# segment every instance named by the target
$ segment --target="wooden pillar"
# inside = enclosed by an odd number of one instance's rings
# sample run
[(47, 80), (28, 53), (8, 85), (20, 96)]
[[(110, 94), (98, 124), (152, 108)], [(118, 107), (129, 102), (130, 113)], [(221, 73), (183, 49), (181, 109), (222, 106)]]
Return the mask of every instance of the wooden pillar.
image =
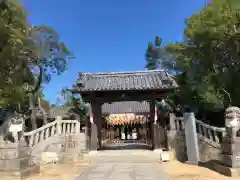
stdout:
[(150, 103), (150, 115), (151, 129), (152, 139), (152, 143), (153, 149), (159, 149), (161, 148), (160, 133), (159, 129), (159, 125), (155, 119), (155, 109), (156, 101), (154, 100), (153, 99)]
[(92, 102), (91, 105), (92, 115), (93, 121), (91, 123), (91, 150), (94, 151), (95, 151), (101, 148), (101, 138), (102, 122), (102, 115), (101, 104), (98, 102)]
[(87, 153), (90, 149), (91, 143), (90, 145), (91, 141), (91, 124), (88, 118), (86, 118), (85, 121), (85, 150)]

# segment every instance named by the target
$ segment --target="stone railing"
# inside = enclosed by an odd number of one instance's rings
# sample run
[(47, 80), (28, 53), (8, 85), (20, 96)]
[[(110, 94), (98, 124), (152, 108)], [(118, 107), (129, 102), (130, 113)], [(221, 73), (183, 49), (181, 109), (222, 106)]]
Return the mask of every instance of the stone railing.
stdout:
[(221, 128), (212, 126), (205, 123), (196, 119), (193, 112), (188, 112), (184, 113), (184, 117), (176, 117), (172, 112), (169, 117), (168, 142), (168, 148), (175, 153), (175, 157), (180, 160), (186, 161), (192, 164), (196, 164), (203, 163), (212, 169), (225, 175), (230, 176), (235, 176), (239, 177), (240, 173), (240, 138), (239, 134), (240, 128), (240, 108), (236, 107), (228, 107), (225, 111), (225, 127)]
[[(220, 146), (226, 133), (226, 128), (220, 128), (209, 125), (199, 120), (196, 120), (196, 130), (198, 134), (198, 137), (203, 140), (207, 143), (209, 143), (214, 146), (220, 148)], [(175, 129), (178, 131), (183, 131), (184, 133), (184, 121), (183, 117), (175, 117), (174, 120)]]
[(220, 128), (212, 126), (209, 125), (201, 121), (197, 120), (196, 121), (196, 129), (198, 136), (198, 138), (202, 139), (202, 140), (211, 145), (212, 145), (217, 148), (221, 148), (221, 144), (226, 133), (226, 128)]
[(60, 136), (66, 134), (80, 133), (80, 122), (77, 120), (62, 120), (57, 118), (56, 120), (43, 126), (42, 127), (37, 129), (30, 132), (24, 132), (24, 136), (27, 143), (29, 147), (33, 147), (39, 143), (51, 137), (56, 136)]
[(174, 120), (175, 129), (179, 131), (183, 131), (184, 129), (184, 124), (183, 117), (175, 117)]
[[(82, 158), (82, 151), (81, 151), (84, 147), (84, 133), (80, 133), (80, 122), (77, 120), (63, 120), (59, 115), (55, 121), (49, 123), (41, 127), (30, 132), (23, 132), (24, 128), (20, 130), (16, 127), (11, 129), (12, 134), (15, 140), (14, 142), (4, 141), (0, 141), (0, 171), (7, 171), (16, 173), (17, 176), (21, 177), (22, 173), (27, 174), (33, 172), (39, 172), (41, 163), (65, 162), (76, 161)], [(9, 121), (0, 127), (1, 139), (9, 133), (10, 126)]]
[[(195, 126), (190, 126), (196, 128), (195, 132), (196, 132), (197, 139), (199, 151), (200, 161), (205, 162), (214, 159), (219, 159), (220, 154), (221, 152), (221, 148), (223, 141), (224, 138), (226, 134), (226, 128), (220, 128), (209, 125), (203, 122), (198, 120), (194, 118)], [(184, 117), (177, 117), (173, 114), (171, 114), (170, 117), (170, 129), (169, 133), (171, 133), (169, 141), (173, 142), (175, 143), (169, 144), (170, 148), (174, 148), (175, 150), (176, 156), (178, 156), (178, 159), (183, 160), (186, 158), (186, 147), (187, 149), (186, 139), (187, 137), (185, 136), (186, 130)], [(175, 132), (177, 133), (172, 133)]]

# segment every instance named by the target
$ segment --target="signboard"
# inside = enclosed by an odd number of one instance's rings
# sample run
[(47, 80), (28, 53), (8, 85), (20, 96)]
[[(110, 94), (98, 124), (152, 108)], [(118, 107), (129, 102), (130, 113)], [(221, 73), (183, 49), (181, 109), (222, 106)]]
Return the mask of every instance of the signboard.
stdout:
[(12, 124), (11, 126), (10, 124), (9, 131), (10, 132), (19, 132), (23, 130), (23, 125), (21, 124)]

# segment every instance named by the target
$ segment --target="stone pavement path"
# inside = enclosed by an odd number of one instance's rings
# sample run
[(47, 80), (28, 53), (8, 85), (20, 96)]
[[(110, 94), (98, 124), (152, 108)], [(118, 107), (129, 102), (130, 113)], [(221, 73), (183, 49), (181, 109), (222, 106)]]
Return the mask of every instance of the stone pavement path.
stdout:
[(105, 152), (95, 155), (91, 157), (92, 162), (96, 162), (96, 165), (90, 169), (80, 175), (76, 180), (170, 180), (169, 176), (163, 171), (163, 168), (159, 168), (158, 156), (152, 152), (141, 152), (136, 153), (136, 151), (121, 151), (117, 152)]

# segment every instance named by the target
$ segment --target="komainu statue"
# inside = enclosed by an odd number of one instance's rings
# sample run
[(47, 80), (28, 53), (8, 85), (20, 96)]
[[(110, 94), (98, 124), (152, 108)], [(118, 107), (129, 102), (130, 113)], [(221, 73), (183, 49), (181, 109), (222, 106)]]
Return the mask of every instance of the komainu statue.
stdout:
[(229, 130), (230, 128), (231, 132), (230, 134), (233, 134), (230, 136), (236, 136), (234, 137), (238, 136), (240, 127), (240, 108), (236, 107), (230, 107), (225, 110), (225, 125)]
[[(24, 115), (16, 113), (13, 113), (6, 117), (5, 123), (3, 123), (0, 127), (0, 140), (5, 142), (8, 141), (13, 143), (20, 140), (19, 138), (23, 136), (24, 126), (24, 119), (25, 119)], [(21, 130), (18, 130), (18, 137), (15, 137), (14, 132), (13, 132), (15, 127), (16, 130), (16, 127), (21, 127)]]

